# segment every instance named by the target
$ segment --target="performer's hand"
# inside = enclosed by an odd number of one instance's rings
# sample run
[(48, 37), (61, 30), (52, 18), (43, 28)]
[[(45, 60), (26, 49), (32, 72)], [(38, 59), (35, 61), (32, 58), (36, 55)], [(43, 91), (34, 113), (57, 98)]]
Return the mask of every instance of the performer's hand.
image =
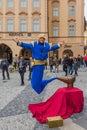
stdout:
[(60, 44), (60, 47), (62, 47), (63, 42), (62, 44), (62, 42), (58, 44)]
[(60, 47), (62, 47), (63, 43), (64, 42), (59, 42), (58, 45)]
[(19, 41), (17, 37), (16, 39), (11, 39), (15, 42), (18, 43)]

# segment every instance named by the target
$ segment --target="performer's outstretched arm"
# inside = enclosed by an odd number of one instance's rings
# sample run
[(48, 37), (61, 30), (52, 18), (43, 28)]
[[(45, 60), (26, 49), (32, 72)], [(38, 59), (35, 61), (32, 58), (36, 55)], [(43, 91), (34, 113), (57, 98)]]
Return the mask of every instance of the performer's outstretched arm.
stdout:
[(33, 43), (28, 43), (20, 42), (17, 38), (12, 40), (17, 43), (17, 45), (22, 47), (26, 49), (31, 49), (32, 51), (33, 47)]
[(53, 51), (60, 48), (62, 45), (62, 43), (58, 43), (50, 47), (50, 51)]
[(32, 50), (33, 49), (33, 45), (34, 44), (30, 43), (19, 42), (17, 45), (22, 47), (26, 49), (31, 49)]

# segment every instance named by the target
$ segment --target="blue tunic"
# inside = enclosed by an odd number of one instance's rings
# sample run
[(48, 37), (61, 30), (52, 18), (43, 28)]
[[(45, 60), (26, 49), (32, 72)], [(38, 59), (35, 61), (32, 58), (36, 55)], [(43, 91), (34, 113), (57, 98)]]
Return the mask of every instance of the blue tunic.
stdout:
[[(28, 43), (21, 42), (20, 46), (26, 49), (28, 49), (32, 50), (32, 58), (36, 60), (40, 60), (42, 61), (47, 59), (48, 57), (48, 53), (49, 51), (53, 51), (59, 48), (58, 44), (54, 45), (51, 47), (50, 48), (50, 44), (48, 42), (44, 42), (44, 44), (38, 43), (40, 42), (34, 41), (36, 42), (32, 43), (26, 44)], [(43, 79), (44, 69), (45, 65), (43, 64), (41, 65), (37, 64), (39, 65), (34, 65), (33, 68), (31, 80), (31, 84), (33, 89), (39, 94), (40, 94), (48, 83), (58, 78), (55, 77), (50, 79), (44, 80)]]

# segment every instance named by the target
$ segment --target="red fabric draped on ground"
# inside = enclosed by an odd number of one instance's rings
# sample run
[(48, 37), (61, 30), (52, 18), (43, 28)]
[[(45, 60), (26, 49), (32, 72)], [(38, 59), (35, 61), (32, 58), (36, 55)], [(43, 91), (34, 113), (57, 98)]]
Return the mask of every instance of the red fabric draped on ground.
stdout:
[(40, 103), (34, 104), (30, 104), (28, 105), (28, 109), (32, 112), (33, 116), (34, 117), (41, 123), (45, 123), (48, 116), (49, 117), (56, 116), (60, 116), (64, 119), (68, 118), (69, 117), (74, 113), (78, 113), (82, 111), (84, 102), (83, 94), (82, 90), (79, 89), (74, 87), (75, 88), (69, 88), (65, 87), (63, 88), (59, 88), (47, 101)]

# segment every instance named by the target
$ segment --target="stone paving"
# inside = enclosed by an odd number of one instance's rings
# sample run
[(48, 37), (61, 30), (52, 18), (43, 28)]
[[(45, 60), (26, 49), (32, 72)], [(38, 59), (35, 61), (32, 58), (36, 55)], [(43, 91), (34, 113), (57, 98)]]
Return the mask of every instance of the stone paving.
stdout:
[[(6, 80), (6, 82), (3, 82), (1, 72), (0, 73), (0, 130), (50, 130), (47, 125), (48, 124), (40, 124), (36, 119), (32, 117), (32, 115), (28, 109), (28, 107), (27, 109), (28, 104), (33, 103), (42, 102), (46, 100), (51, 96), (52, 96), (55, 91), (59, 88), (65, 86), (65, 85), (63, 82), (56, 80), (50, 83), (44, 90), (40, 95), (36, 94), (32, 88), (31, 87), (30, 81), (28, 81), (28, 71), (25, 75), (25, 86), (20, 86), (20, 78), (18, 72), (10, 73), (11, 80)], [(65, 120), (64, 121), (64, 125), (63, 127), (59, 127), (51, 128), (53, 130), (87, 130), (87, 90), (87, 69), (85, 68), (81, 68), (78, 73), (79, 75), (78, 77), (77, 75), (76, 81), (74, 86), (75, 86), (83, 90), (84, 94), (84, 104), (85, 102), (84, 108), (82, 112), (77, 114), (74, 114), (69, 118)], [(55, 76), (60, 76), (64, 75), (64, 71), (63, 73), (61, 66), (58, 73), (50, 73), (49, 70), (45, 70), (45, 77), (43, 78), (47, 78)]]

